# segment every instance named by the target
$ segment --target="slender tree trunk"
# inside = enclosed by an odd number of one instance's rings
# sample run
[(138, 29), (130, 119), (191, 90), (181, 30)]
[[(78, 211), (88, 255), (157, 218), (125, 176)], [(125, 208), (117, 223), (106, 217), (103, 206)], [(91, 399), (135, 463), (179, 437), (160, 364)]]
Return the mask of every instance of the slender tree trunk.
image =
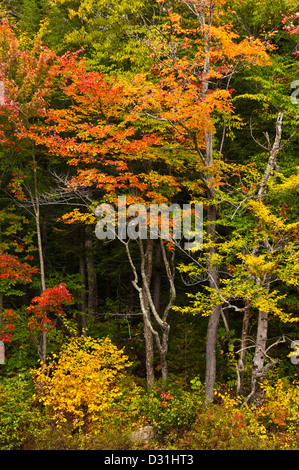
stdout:
[(86, 301), (85, 280), (85, 259), (84, 254), (80, 254), (79, 261), (79, 273), (81, 277), (82, 281), (82, 287), (80, 290), (80, 306), (81, 314), (80, 312), (81, 333), (84, 336), (88, 335), (87, 334), (87, 328), (86, 309), (87, 309), (86, 305)]
[[(259, 401), (262, 396), (261, 384), (269, 368), (273, 366), (277, 361), (271, 360), (265, 365), (267, 339), (268, 331), (268, 313), (259, 310), (258, 319), (258, 323), (256, 339), (255, 352), (252, 363), (251, 382), (251, 391), (245, 401), (250, 403), (254, 401)], [(274, 168), (275, 168), (277, 157), (284, 145), (281, 145), (282, 133), (282, 124), (284, 115), (284, 111), (279, 111), (276, 122), (276, 130), (274, 142), (272, 145), (268, 133), (264, 133), (267, 140), (269, 155), (268, 161), (261, 183), (258, 194), (258, 200), (262, 202), (266, 194), (268, 183)], [(261, 282), (268, 292), (270, 288), (270, 283), (271, 273), (263, 279), (256, 282)], [(256, 220), (256, 231), (259, 232), (260, 228), (260, 222), (258, 218)], [(269, 249), (267, 242), (269, 240), (264, 240), (265, 246)], [(256, 248), (252, 254), (257, 254), (258, 250)]]
[(256, 400), (261, 398), (262, 394), (261, 384), (264, 376), (264, 368), (265, 354), (267, 342), (268, 324), (268, 313), (259, 310), (258, 320), (258, 324), (256, 341), (256, 345), (254, 357), (252, 363), (251, 393), (252, 396), (250, 401)]
[(244, 380), (245, 362), (246, 354), (247, 340), (249, 323), (250, 315), (250, 306), (247, 305), (244, 312), (243, 322), (242, 326), (241, 341), (240, 354), (237, 366), (237, 395), (243, 395)]
[[(34, 211), (35, 217), (37, 236), (38, 248), (40, 267), (41, 288), (42, 292), (46, 289), (45, 270), (42, 237), (40, 223), (40, 208), (38, 187), (37, 178), (37, 162), (36, 162), (34, 146), (32, 146), (33, 166), (34, 183), (35, 199), (32, 198), (32, 203)], [(47, 326), (46, 321), (43, 326), (42, 337), (42, 342), (40, 350), (40, 357), (43, 364), (45, 364), (46, 360), (47, 348)]]
[[(140, 238), (138, 241), (140, 250), (141, 262), (141, 272), (142, 288), (138, 284), (138, 276), (136, 268), (131, 255), (128, 242), (124, 242), (129, 261), (133, 271), (134, 276), (133, 285), (139, 294), (140, 304), (145, 324), (145, 334), (149, 336), (148, 330), (154, 339), (158, 349), (160, 357), (161, 371), (163, 381), (166, 381), (168, 377), (167, 356), (170, 326), (167, 321), (168, 316), (176, 297), (174, 282), (175, 269), (174, 268), (174, 251), (170, 256), (170, 260), (168, 260), (163, 240), (160, 240), (162, 253), (163, 257), (163, 261), (169, 283), (169, 299), (168, 303), (161, 314), (158, 313), (153, 300), (153, 296), (150, 287), (150, 282), (152, 274), (153, 246), (153, 240), (148, 238), (146, 244), (146, 249), (144, 249), (143, 241)], [(149, 355), (147, 355), (147, 364), (150, 368)], [(149, 372), (148, 378), (153, 377), (152, 372)]]
[[(144, 273), (144, 277), (142, 290), (144, 302), (145, 314), (143, 319), (144, 323), (144, 328), (145, 350), (146, 356), (145, 360), (146, 364), (146, 369), (147, 383), (150, 388), (155, 380), (154, 365), (154, 343), (153, 334), (149, 325), (149, 323), (151, 320), (151, 313), (150, 304), (146, 289), (144, 284), (150, 285), (152, 276), (153, 254), (153, 240), (148, 239), (146, 243), (146, 249), (144, 253), (143, 250), (140, 250), (141, 256), (143, 257)], [(142, 243), (142, 240), (139, 241)]]
[(147, 300), (147, 296), (143, 290), (144, 304), (147, 313), (143, 315), (144, 330), (145, 350), (145, 359), (146, 375), (147, 383), (148, 387), (152, 387), (155, 379), (154, 364), (154, 343), (153, 334), (149, 325), (148, 324), (147, 317), (150, 318), (150, 311), (149, 304)]
[(92, 233), (93, 227), (87, 224), (85, 233), (86, 233), (85, 243), (86, 253), (86, 263), (88, 283), (88, 290), (87, 309), (89, 314), (96, 316), (98, 312), (98, 303), (97, 282), (97, 278), (95, 264)]
[(158, 239), (158, 243), (155, 244), (155, 261), (153, 285), (154, 292), (153, 293), (153, 298), (155, 307), (158, 312), (159, 312), (160, 308), (161, 286), (161, 247)]
[[(41, 284), (42, 288), (42, 293), (46, 288), (45, 277), (44, 262), (42, 244), (40, 227), (39, 218), (39, 207), (36, 213), (36, 225), (38, 242), (38, 246), (40, 265)], [(47, 346), (47, 325), (45, 322), (44, 327), (44, 328), (42, 332), (42, 336), (41, 359), (44, 364), (46, 362)]]
[[(205, 392), (207, 401), (212, 401), (214, 397), (214, 391), (217, 371), (216, 356), (217, 330), (218, 331), (219, 322), (222, 311), (221, 305), (217, 305), (212, 308), (212, 312), (209, 318), (206, 342), (206, 373), (205, 380), (206, 388)], [(217, 210), (216, 205), (211, 202), (208, 204), (207, 224), (207, 239), (213, 243), (216, 241), (216, 232)], [(212, 256), (218, 251), (215, 246), (212, 246), (207, 249), (209, 256), (207, 271), (209, 282), (209, 286), (213, 289), (219, 288), (219, 275), (218, 268), (214, 266), (211, 261)], [(211, 162), (214, 157), (209, 153), (213, 151), (210, 136), (207, 142), (206, 153), (207, 151), (207, 157)], [(212, 193), (208, 196), (211, 201), (212, 197)]]
[[(212, 308), (212, 312), (209, 318), (206, 342), (206, 371), (205, 382), (206, 388), (205, 392), (207, 401), (212, 401), (214, 397), (214, 390), (216, 378), (216, 344), (219, 321), (222, 311), (221, 306), (218, 305)], [(195, 11), (199, 22), (202, 28), (205, 55), (202, 80), (202, 98), (205, 98), (209, 90), (209, 81), (211, 44), (211, 26), (212, 26), (215, 2), (211, 2), (207, 10), (206, 2), (197, 2)], [(213, 175), (209, 174), (206, 178), (208, 197), (209, 202), (207, 212), (207, 237), (213, 243), (216, 239), (217, 206), (212, 202), (213, 194), (213, 190), (212, 185), (208, 184), (213, 180)], [(214, 289), (219, 287), (219, 276), (218, 269), (212, 265), (211, 260), (212, 255), (216, 253), (216, 248), (213, 246), (207, 249), (209, 256), (207, 271), (209, 282), (209, 286)], [(207, 169), (211, 168), (214, 162), (213, 149), (213, 135), (208, 129), (205, 133), (205, 159), (204, 164)]]

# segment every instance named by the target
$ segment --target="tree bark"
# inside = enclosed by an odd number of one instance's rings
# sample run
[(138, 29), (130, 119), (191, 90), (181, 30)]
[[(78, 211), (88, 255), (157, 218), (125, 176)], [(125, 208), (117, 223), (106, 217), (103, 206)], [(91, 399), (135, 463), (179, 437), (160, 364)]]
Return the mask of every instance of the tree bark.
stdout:
[(97, 277), (95, 264), (93, 244), (93, 239), (92, 235), (93, 227), (87, 224), (85, 233), (86, 233), (85, 243), (86, 255), (86, 263), (88, 284), (88, 288), (87, 309), (89, 314), (96, 316), (98, 312), (98, 302), (97, 281)]
[(251, 397), (250, 402), (261, 399), (262, 394), (261, 383), (264, 376), (264, 363), (266, 355), (267, 336), (268, 330), (268, 313), (259, 310), (258, 320), (258, 324), (256, 341), (256, 345), (254, 357), (252, 363), (251, 391)]
[(154, 363), (154, 343), (153, 334), (150, 327), (148, 323), (150, 320), (150, 311), (149, 306), (145, 292), (143, 292), (144, 302), (144, 306), (146, 311), (143, 315), (143, 322), (144, 326), (143, 326), (145, 345), (145, 356), (146, 378), (148, 387), (151, 388), (155, 380)]
[(154, 290), (153, 295), (154, 304), (157, 311), (159, 312), (160, 308), (161, 286), (161, 247), (158, 239), (158, 243), (155, 243), (155, 263), (153, 275), (153, 286)]
[[(35, 197), (33, 197), (31, 192), (30, 192), (35, 218), (36, 227), (37, 235), (38, 248), (40, 267), (41, 291), (44, 292), (46, 288), (44, 258), (42, 238), (40, 223), (40, 206), (38, 186), (37, 169), (37, 162), (36, 162), (34, 145), (32, 144), (33, 171), (34, 181), (34, 189)], [(39, 355), (43, 365), (42, 366), (46, 363), (47, 345), (47, 323), (45, 322), (43, 326), (41, 345), (39, 351)]]
[(87, 310), (86, 301), (85, 280), (85, 259), (84, 254), (80, 254), (79, 259), (79, 273), (81, 277), (82, 281), (82, 288), (81, 288), (79, 293), (80, 301), (80, 309), (78, 309), (82, 312), (78, 315), (80, 315), (81, 333), (84, 336), (88, 335), (87, 334), (87, 329), (86, 308)]
[(250, 315), (250, 307), (251, 306), (247, 305), (244, 312), (243, 322), (242, 326), (241, 341), (240, 354), (237, 366), (237, 395), (243, 395), (244, 378), (245, 364), (246, 354), (247, 340), (249, 323)]
[[(129, 247), (129, 242), (124, 242), (128, 258), (133, 271), (134, 277), (132, 283), (139, 295), (140, 304), (145, 324), (145, 337), (150, 339), (149, 330), (157, 346), (160, 358), (161, 369), (161, 373), (163, 381), (167, 381), (168, 375), (167, 358), (169, 335), (170, 326), (167, 321), (169, 313), (175, 301), (176, 293), (174, 283), (174, 277), (175, 273), (174, 266), (174, 251), (170, 256), (170, 260), (168, 260), (163, 240), (160, 239), (163, 261), (169, 284), (169, 299), (168, 303), (161, 314), (158, 313), (153, 300), (153, 295), (150, 288), (150, 282), (152, 274), (153, 250), (153, 240), (148, 237), (146, 244), (146, 249), (144, 249), (143, 240), (139, 239), (138, 242), (140, 250), (141, 262), (140, 270), (141, 272), (141, 282), (142, 288), (139, 284), (139, 280), (137, 270), (131, 255)], [(148, 354), (146, 361), (148, 367), (151, 367), (152, 362), (149, 352), (152, 352), (151, 346), (152, 344), (150, 340), (147, 346), (149, 347)], [(149, 368), (148, 377), (151, 381), (153, 374)]]
[[(217, 305), (212, 308), (212, 312), (209, 318), (206, 342), (206, 374), (205, 378), (206, 390), (206, 401), (212, 401), (214, 397), (214, 390), (217, 370), (216, 357), (216, 350), (217, 334), (220, 317), (222, 313), (222, 309), (221, 305)], [(207, 237), (208, 241), (212, 242), (212, 246), (207, 249), (209, 256), (207, 271), (210, 289), (219, 289), (219, 275), (218, 268), (214, 266), (211, 261), (212, 256), (218, 251), (214, 245), (216, 238), (217, 206), (211, 201), (213, 196), (211, 192), (208, 194), (209, 202), (207, 213)], [(211, 165), (213, 161), (212, 135), (208, 135), (206, 143), (206, 154), (207, 166)]]

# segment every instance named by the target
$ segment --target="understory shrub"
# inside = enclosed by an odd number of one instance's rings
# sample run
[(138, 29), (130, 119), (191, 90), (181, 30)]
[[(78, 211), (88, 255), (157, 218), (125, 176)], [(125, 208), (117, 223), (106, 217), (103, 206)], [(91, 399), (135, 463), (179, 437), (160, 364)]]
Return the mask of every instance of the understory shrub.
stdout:
[(34, 402), (33, 395), (33, 387), (32, 380), (24, 375), (20, 374), (10, 378), (0, 378), (0, 450), (17, 450), (23, 448), (27, 442), (33, 439), (37, 436), (44, 424), (43, 418)]
[(242, 400), (236, 398), (227, 392), (217, 394), (222, 404), (207, 404), (197, 416), (190, 429), (185, 432), (176, 442), (176, 447), (194, 450), (276, 450), (280, 449), (291, 450), (299, 449), (299, 383), (291, 383), (285, 379), (279, 379), (274, 382), (266, 381), (263, 386), (264, 390), (263, 403), (259, 406), (242, 404)]
[(144, 390), (133, 402), (135, 411), (139, 418), (138, 425), (150, 425), (154, 427), (158, 438), (170, 440), (176, 437), (178, 432), (191, 426), (194, 422), (199, 411), (203, 407), (204, 401), (203, 389), (200, 382), (197, 378), (192, 381), (191, 390), (186, 390), (181, 385), (177, 384), (172, 386), (164, 387), (158, 383), (149, 390)]
[[(30, 376), (20, 374), (14, 377), (0, 379), (0, 450), (28, 449), (37, 450), (55, 449), (60, 450), (119, 450), (136, 448), (131, 436), (132, 431), (147, 424), (155, 427), (155, 439), (149, 444), (138, 444), (137, 448), (147, 449), (224, 450), (274, 450), (283, 449), (292, 450), (299, 449), (299, 384), (286, 379), (268, 380), (263, 384), (264, 396), (261, 406), (242, 405), (242, 401), (227, 391), (217, 392), (217, 403), (205, 403), (203, 388), (198, 378), (193, 380), (189, 390), (177, 383), (168, 384), (167, 388), (157, 381), (152, 389), (137, 387), (129, 375), (126, 376), (122, 368), (115, 370), (115, 363), (126, 364), (128, 360), (123, 356), (123, 362), (117, 359), (119, 353), (112, 348), (109, 355), (110, 341), (97, 343), (105, 348), (107, 358), (100, 363), (114, 373), (108, 381), (109, 387), (105, 388), (105, 406), (98, 407), (103, 401), (103, 394), (99, 386), (103, 377), (110, 377), (107, 370), (101, 377), (101, 368), (95, 366), (94, 361), (99, 362), (103, 349), (94, 348), (94, 342), (90, 343), (90, 348), (83, 350), (88, 355), (70, 355), (67, 362), (59, 362), (63, 355), (59, 356), (55, 363), (58, 368), (67, 364), (73, 368), (63, 368), (64, 373), (59, 385), (47, 380), (45, 390), (40, 390), (37, 397), (42, 399), (42, 408), (34, 396), (35, 387)], [(77, 406), (81, 414), (71, 413), (69, 408), (65, 408), (70, 399), (79, 401), (72, 401), (71, 406)], [(72, 374), (76, 384), (71, 381), (65, 382), (64, 374), (68, 377)], [(85, 422), (78, 427), (78, 416)], [(100, 415), (101, 419), (92, 419), (92, 412), (96, 418)], [(88, 397), (89, 387), (94, 389)], [(100, 379), (93, 382), (94, 375)], [(55, 377), (54, 368), (50, 377)]]
[(118, 416), (118, 407), (130, 400), (130, 392), (128, 384), (132, 384), (126, 375), (125, 370), (131, 365), (125, 353), (113, 345), (108, 337), (104, 339), (96, 339), (81, 336), (72, 338), (58, 355), (53, 355), (52, 359), (48, 361), (46, 368), (40, 368), (34, 371), (37, 394), (38, 399), (42, 404), (46, 413), (53, 419), (58, 427), (66, 423), (71, 425), (73, 430), (77, 429), (86, 428), (95, 423), (100, 427), (108, 417)]

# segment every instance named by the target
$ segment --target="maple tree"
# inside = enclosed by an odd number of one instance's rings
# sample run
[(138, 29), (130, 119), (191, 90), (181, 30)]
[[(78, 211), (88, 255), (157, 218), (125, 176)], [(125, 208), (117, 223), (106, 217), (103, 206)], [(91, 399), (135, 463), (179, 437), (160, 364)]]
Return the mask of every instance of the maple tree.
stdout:
[[(227, 278), (222, 279), (216, 290), (209, 289), (214, 299), (211, 304), (203, 293), (199, 292), (193, 296), (192, 308), (194, 312), (201, 312), (205, 315), (213, 310), (213, 306), (221, 305), (223, 310), (229, 309), (244, 313), (239, 361), (237, 365), (237, 388), (239, 393), (243, 393), (243, 376), (245, 365), (246, 350), (252, 348), (256, 351), (253, 356), (251, 378), (251, 389), (246, 401), (261, 399), (263, 392), (260, 387), (269, 368), (278, 363), (269, 354), (270, 349), (285, 341), (283, 337), (269, 345), (268, 324), (271, 314), (279, 316), (282, 322), (295, 322), (298, 318), (281, 306), (286, 295), (279, 291), (278, 281), (289, 283), (293, 286), (297, 286), (297, 251), (294, 244), (297, 234), (297, 224), (290, 214), (283, 214), (288, 218), (281, 218), (281, 214), (277, 214), (277, 200), (272, 200), (273, 192), (277, 195), (279, 190), (275, 189), (276, 179), (283, 178), (278, 163), (281, 151), (294, 137), (296, 131), (297, 109), (292, 105), (289, 95), (289, 88), (284, 84), (290, 82), (289, 71), (273, 58), (273, 64), (266, 67), (275, 69), (277, 78), (268, 83), (264, 76), (259, 80), (257, 72), (252, 80), (260, 83), (259, 92), (241, 95), (238, 99), (249, 98), (263, 103), (267, 122), (274, 123), (275, 134), (270, 139), (269, 132), (263, 132), (267, 143), (263, 144), (255, 136), (255, 130), (250, 122), (249, 124), (251, 135), (255, 143), (264, 150), (268, 158), (264, 172), (257, 172), (250, 177), (248, 171), (252, 172), (252, 168), (240, 167), (239, 184), (236, 180), (236, 193), (231, 189), (226, 193), (225, 183), (217, 189), (218, 199), (222, 204), (222, 217), (220, 223), (224, 226), (236, 227), (230, 242), (226, 236), (222, 243), (218, 237), (217, 254), (213, 259), (216, 266), (223, 266), (226, 260), (230, 259)], [(258, 313), (258, 324), (256, 338), (253, 343), (248, 340), (249, 319), (257, 309)], [(292, 252), (294, 270), (285, 277), (285, 263)], [(250, 220), (236, 222), (238, 211), (243, 219), (246, 210), (255, 216)], [(202, 272), (207, 261), (202, 257), (197, 267), (193, 268), (193, 274)], [(288, 137), (283, 141), (283, 122), (286, 127)], [(237, 301), (243, 300), (243, 307), (233, 302), (234, 297)], [(290, 181), (296, 180), (296, 174), (291, 172)], [(277, 283), (277, 289), (271, 288), (275, 278)], [(224, 209), (227, 204), (232, 205), (232, 209)], [(240, 192), (244, 194), (243, 199), (239, 199)], [(242, 262), (239, 266), (238, 257)], [(233, 200), (235, 193), (237, 200)], [(248, 233), (249, 226), (252, 232)], [(230, 194), (228, 200), (226, 194)], [(228, 335), (229, 330), (226, 324)]]
[[(72, 73), (72, 82), (65, 84), (62, 88), (67, 97), (72, 99), (73, 104), (67, 109), (49, 110), (45, 126), (36, 128), (35, 143), (47, 146), (50, 152), (67, 158), (68, 164), (77, 167), (77, 174), (66, 182), (65, 191), (74, 191), (81, 194), (87, 208), (83, 211), (77, 208), (61, 217), (67, 223), (95, 223), (97, 219), (94, 212), (97, 204), (96, 197), (101, 197), (104, 201), (112, 203), (117, 207), (117, 195), (126, 195), (128, 190), (127, 200), (128, 204), (137, 203), (145, 204), (167, 202), (178, 190), (178, 184), (173, 177), (158, 175), (150, 162), (153, 158), (152, 145), (159, 147), (162, 138), (152, 131), (139, 137), (138, 129), (128, 111), (128, 98), (124, 87), (117, 81), (113, 82), (97, 72), (87, 72), (82, 66)], [(153, 240), (145, 241), (145, 249), (142, 240), (138, 240), (141, 259), (143, 288), (137, 285), (138, 276), (131, 255), (129, 244), (124, 244), (135, 278), (134, 285), (140, 296), (141, 307), (145, 318), (145, 335), (147, 343), (146, 351), (151, 355), (153, 350), (151, 335), (155, 336), (163, 363), (163, 378), (167, 376), (166, 358), (169, 330), (166, 320), (175, 296), (173, 277), (163, 244), (162, 250), (166, 271), (171, 287), (171, 299), (164, 312), (163, 320), (158, 314), (154, 306), (149, 289), (152, 267)], [(149, 314), (151, 308), (162, 330), (162, 341), (153, 326)], [(137, 173), (133, 164), (141, 159), (147, 160), (145, 171)], [(148, 382), (153, 382), (152, 359), (147, 358)], [(92, 121), (86, 122), (86, 115), (94, 117), (95, 125)], [(90, 187), (88, 196), (84, 192)], [(65, 138), (65, 132), (70, 136)], [(134, 187), (135, 194), (131, 194)]]
[[(194, 196), (205, 202), (207, 209), (206, 249), (208, 254), (206, 262), (210, 288), (215, 290), (219, 289), (219, 272), (213, 260), (217, 255), (216, 242), (217, 207), (217, 194), (221, 179), (221, 175), (226, 165), (221, 160), (222, 147), (226, 132), (239, 125), (238, 117), (233, 115), (232, 91), (230, 84), (233, 76), (243, 68), (252, 65), (266, 65), (269, 61), (265, 47), (260, 41), (249, 37), (237, 42), (237, 34), (231, 30), (230, 25), (221, 24), (219, 15), (225, 2), (182, 2), (193, 16), (193, 27), (185, 27), (182, 16), (165, 3), (165, 22), (155, 34), (152, 40), (152, 45), (154, 57), (164, 57), (155, 64), (153, 72), (158, 79), (150, 81), (144, 76), (136, 77), (135, 82), (137, 93), (135, 110), (147, 117), (165, 123), (166, 128), (172, 131), (169, 140), (174, 147), (179, 149), (184, 148), (190, 166), (199, 176), (201, 184), (193, 189)], [(212, 400), (216, 374), (216, 339), (219, 320), (222, 314), (221, 305), (216, 305), (211, 313), (207, 334), (206, 363), (206, 383), (208, 400)], [(219, 121), (224, 123), (219, 149), (215, 151), (213, 139), (216, 129), (216, 125)]]
[[(28, 327), (36, 332), (42, 331), (42, 332), (47, 334), (49, 323), (53, 323), (53, 319), (51, 319), (51, 314), (58, 317), (64, 321), (65, 314), (62, 308), (62, 304), (69, 304), (73, 302), (73, 297), (64, 284), (61, 284), (52, 288), (48, 288), (43, 291), (41, 295), (32, 299), (31, 304), (33, 304), (26, 308), (29, 314)], [(37, 347), (39, 355), (43, 364), (45, 364), (47, 351), (46, 348), (46, 342), (43, 335), (43, 339), (41, 345), (37, 338), (32, 334), (30, 335)], [(67, 322), (65, 322), (67, 326)]]
[[(67, 55), (60, 59), (55, 53), (42, 45), (40, 39), (36, 37), (31, 51), (22, 49), (20, 42), (11, 29), (7, 21), (3, 21), (0, 26), (1, 44), (1, 69), (0, 74), (5, 91), (5, 99), (0, 111), (2, 121), (1, 128), (1, 143), (4, 153), (4, 168), (7, 169), (7, 163), (11, 154), (15, 155), (11, 177), (8, 188), (16, 204), (26, 210), (34, 216), (39, 259), (39, 268), (42, 296), (39, 311), (35, 314), (47, 313), (42, 301), (48, 296), (53, 296), (53, 302), (57, 297), (55, 289), (46, 290), (45, 262), (40, 223), (40, 199), (39, 176), (40, 168), (38, 158), (40, 151), (36, 146), (32, 137), (32, 128), (38, 120), (42, 121), (44, 115), (55, 86), (55, 81), (59, 81), (61, 69), (71, 70), (78, 54), (74, 56)], [(13, 256), (7, 261), (3, 255), (3, 263), (7, 263), (6, 277), (12, 282), (18, 279), (26, 281), (26, 269), (30, 275), (29, 266), (20, 264)], [(42, 346), (37, 347), (41, 356), (45, 361), (47, 344), (47, 333), (46, 324), (42, 331)], [(10, 263), (11, 273), (7, 270)], [(58, 309), (58, 299), (55, 305)], [(60, 287), (56, 286), (59, 292)]]
[(6, 308), (6, 304), (9, 307), (9, 298), (15, 296), (20, 297), (24, 294), (20, 287), (22, 285), (27, 284), (32, 282), (34, 275), (37, 271), (36, 267), (30, 265), (29, 262), (33, 257), (31, 253), (34, 251), (30, 234), (26, 237), (24, 233), (24, 225), (29, 221), (24, 217), (18, 216), (12, 207), (9, 212), (4, 210), (0, 211), (1, 230), (0, 253), (0, 335), (2, 341), (10, 341), (12, 337), (15, 325), (17, 314), (12, 308)]

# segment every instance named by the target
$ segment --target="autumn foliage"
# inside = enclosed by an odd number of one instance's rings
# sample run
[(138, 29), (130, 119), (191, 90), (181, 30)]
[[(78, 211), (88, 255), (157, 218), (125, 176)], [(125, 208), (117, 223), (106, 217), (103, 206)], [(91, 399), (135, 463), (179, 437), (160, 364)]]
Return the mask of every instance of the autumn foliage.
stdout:
[[(77, 448), (132, 447), (131, 430), (143, 426), (153, 426), (157, 435), (149, 447), (199, 449), (299, 449), (298, 418), (298, 344), (299, 330), (298, 293), (299, 284), (298, 159), (298, 83), (299, 17), (297, 0), (81, 0), (1, 0), (0, 5), (0, 340), (5, 343), (5, 364), (0, 364), (0, 447)], [(186, 249), (188, 234), (198, 227), (195, 207), (200, 206), (200, 243), (193, 249)], [(104, 207), (111, 209), (114, 230), (103, 236), (108, 226)], [(118, 431), (124, 440), (116, 444), (111, 436)], [(23, 395), (28, 393), (28, 405), (21, 409)], [(23, 425), (32, 420), (36, 428)]]
[(89, 337), (72, 338), (59, 355), (55, 355), (47, 364), (47, 376), (41, 368), (35, 372), (39, 399), (58, 425), (68, 422), (74, 428), (95, 422), (101, 424), (107, 415), (113, 412), (117, 404), (122, 398), (125, 392), (121, 387), (121, 380), (124, 376), (126, 370), (131, 364), (124, 352), (111, 343), (109, 338), (97, 340)]
[(47, 323), (51, 322), (51, 319), (49, 318), (50, 314), (54, 314), (56, 316), (60, 315), (64, 316), (65, 314), (62, 307), (62, 304), (69, 304), (73, 302), (73, 297), (68, 290), (64, 284), (60, 284), (60, 285), (44, 290), (41, 295), (36, 297), (30, 302), (33, 304), (27, 307), (27, 311), (32, 315), (28, 323), (29, 328), (35, 328), (39, 330), (47, 330)]

